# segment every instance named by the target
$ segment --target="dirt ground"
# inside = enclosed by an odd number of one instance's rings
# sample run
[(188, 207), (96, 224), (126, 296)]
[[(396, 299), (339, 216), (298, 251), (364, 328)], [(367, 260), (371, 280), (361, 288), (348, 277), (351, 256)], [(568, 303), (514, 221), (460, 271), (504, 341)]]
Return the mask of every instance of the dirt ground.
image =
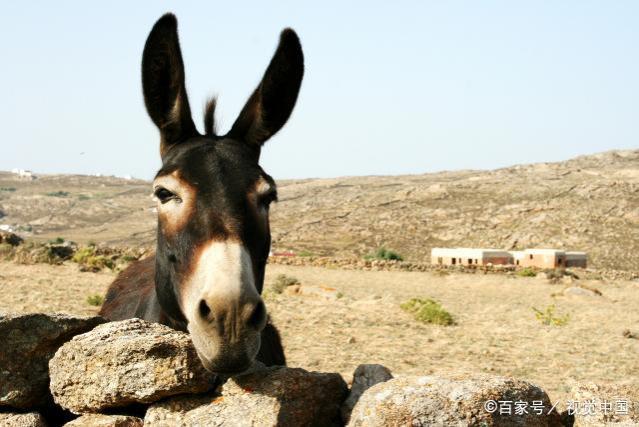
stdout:
[[(602, 296), (562, 296), (566, 284), (551, 284), (545, 279), (498, 275), (449, 274), (351, 271), (308, 267), (268, 265), (266, 281), (267, 290), (278, 273), (296, 277), (304, 287), (328, 287), (337, 289), (324, 295), (297, 295), (266, 293), (267, 306), (282, 334), (290, 365), (315, 370), (340, 372), (348, 380), (359, 363), (380, 363), (390, 368), (396, 375), (440, 373), (444, 371), (485, 372), (522, 378), (540, 385), (556, 400), (563, 401), (571, 384), (576, 381), (593, 381), (637, 384), (639, 376), (639, 339), (625, 337), (622, 332), (627, 329), (639, 336), (639, 282), (579, 281), (575, 283), (598, 289)], [(87, 304), (87, 296), (104, 294), (115, 272), (79, 273), (77, 265), (22, 265), (0, 261), (0, 311), (23, 312), (37, 311), (94, 314), (99, 309)], [(412, 297), (427, 297), (436, 299), (455, 317), (456, 326), (422, 325), (400, 309), (399, 304)], [(565, 326), (542, 326), (531, 307), (542, 310), (553, 304), (559, 315), (570, 315)]]

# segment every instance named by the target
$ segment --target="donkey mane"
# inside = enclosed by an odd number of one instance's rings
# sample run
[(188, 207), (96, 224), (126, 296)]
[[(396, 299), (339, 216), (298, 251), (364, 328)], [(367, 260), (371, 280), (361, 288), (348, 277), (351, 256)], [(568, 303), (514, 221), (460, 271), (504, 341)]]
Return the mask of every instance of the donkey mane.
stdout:
[(206, 136), (217, 137), (217, 132), (215, 118), (215, 112), (217, 104), (217, 100), (216, 97), (211, 97), (207, 102), (205, 106), (204, 113), (204, 127)]

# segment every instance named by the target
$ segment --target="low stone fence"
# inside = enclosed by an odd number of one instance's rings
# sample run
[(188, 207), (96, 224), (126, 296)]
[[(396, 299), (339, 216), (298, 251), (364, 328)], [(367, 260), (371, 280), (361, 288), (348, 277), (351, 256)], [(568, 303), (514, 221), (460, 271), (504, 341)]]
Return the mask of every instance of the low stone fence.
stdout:
[(395, 378), (388, 369), (380, 365), (361, 365), (355, 370), (350, 387), (339, 374), (307, 371), (299, 368), (256, 366), (249, 371), (224, 382), (202, 368), (188, 335), (161, 325), (134, 319), (109, 323), (99, 317), (79, 317), (40, 314), (6, 315), (0, 315), (0, 426), (189, 426), (461, 426), (543, 426), (576, 425), (594, 425), (639, 422), (639, 393), (635, 390), (621, 390), (593, 385), (581, 385), (572, 390), (579, 399), (602, 402), (620, 393), (637, 399), (625, 415), (604, 415), (599, 411), (584, 415), (560, 414), (541, 387), (522, 380), (489, 375), (402, 376)]
[[(308, 266), (352, 270), (375, 271), (442, 272), (442, 273), (455, 272), (473, 274), (512, 274), (523, 268), (515, 265), (479, 265), (467, 266), (459, 265), (453, 266), (405, 261), (349, 258), (339, 258), (316, 256), (271, 256), (267, 259), (269, 264), (294, 266)], [(639, 279), (639, 272), (632, 271), (605, 269), (577, 268), (571, 268), (566, 270), (571, 274), (584, 279), (629, 280)], [(544, 269), (533, 269), (540, 272)]]

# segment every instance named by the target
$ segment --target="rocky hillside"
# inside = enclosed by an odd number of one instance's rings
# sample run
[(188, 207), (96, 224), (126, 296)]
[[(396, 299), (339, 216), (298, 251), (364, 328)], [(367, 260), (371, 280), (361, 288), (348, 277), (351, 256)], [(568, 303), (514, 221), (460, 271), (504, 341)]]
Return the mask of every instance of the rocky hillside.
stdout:
[[(271, 209), (274, 250), (289, 250), (341, 257), (366, 255), (381, 246), (392, 248), (408, 260), (421, 261), (429, 259), (430, 248), (437, 246), (464, 246), (504, 248), (549, 247), (588, 251), (592, 267), (639, 270), (639, 150), (609, 152), (576, 158), (565, 162), (522, 165), (489, 171), (456, 171), (420, 175), (293, 180), (279, 181), (280, 202)], [(0, 173), (0, 223), (16, 227), (19, 234), (44, 239), (62, 237), (82, 242), (88, 241), (118, 243), (130, 245), (151, 244), (154, 237), (155, 220), (149, 182), (108, 177), (53, 175), (27, 180), (10, 173)]]

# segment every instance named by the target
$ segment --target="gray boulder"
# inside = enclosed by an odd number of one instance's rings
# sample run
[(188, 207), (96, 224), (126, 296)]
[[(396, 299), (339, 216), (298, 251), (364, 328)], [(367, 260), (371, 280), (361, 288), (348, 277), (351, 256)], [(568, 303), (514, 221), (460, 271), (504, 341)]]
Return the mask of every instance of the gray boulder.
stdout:
[(340, 425), (340, 406), (346, 396), (347, 385), (339, 374), (310, 372), (297, 368), (269, 367), (228, 380), (224, 385), (221, 394), (210, 394), (198, 396), (185, 396), (177, 397), (152, 405), (147, 411), (144, 422), (145, 427), (154, 426), (171, 427), (180, 425), (185, 426), (323, 426)]
[(215, 376), (204, 369), (188, 335), (165, 326), (136, 319), (107, 323), (85, 334), (79, 335), (60, 348), (49, 364), (51, 380), (50, 387), (55, 402), (74, 413), (97, 412), (107, 408), (126, 406), (135, 403), (150, 403), (165, 397), (185, 393), (199, 393), (209, 391), (214, 384)]
[(592, 297), (596, 297), (600, 295), (594, 291), (583, 287), (576, 286), (572, 286), (563, 290), (563, 295), (565, 296)]
[(385, 382), (393, 378), (393, 376), (390, 370), (382, 365), (376, 364), (360, 364), (354, 372), (352, 384), (347, 398), (341, 408), (342, 418), (345, 424), (349, 421), (353, 408), (363, 393), (372, 386), (382, 382)]
[(35, 412), (31, 412), (27, 413), (0, 413), (0, 427), (46, 427), (47, 425), (43, 417), (39, 413)]
[(88, 414), (85, 414), (65, 424), (64, 427), (143, 427), (143, 420), (137, 417), (121, 415)]
[[(397, 378), (375, 385), (364, 392), (352, 411), (349, 426), (380, 426), (399, 425), (418, 426), (435, 425), (439, 426), (452, 425), (513, 426), (554, 426), (561, 425), (560, 416), (554, 411), (548, 414), (552, 407), (551, 403), (546, 393), (538, 387), (524, 381), (486, 375), (459, 375), (446, 377), (430, 376), (414, 376)], [(518, 407), (524, 407), (526, 412), (519, 414), (515, 413)]]
[(76, 335), (86, 332), (106, 321), (100, 317), (77, 317), (61, 314), (35, 314), (0, 314), (0, 340), (2, 347), (0, 354), (0, 407), (7, 406), (24, 409), (45, 405), (51, 401), (48, 388), (49, 380), (48, 363), (60, 346)]

